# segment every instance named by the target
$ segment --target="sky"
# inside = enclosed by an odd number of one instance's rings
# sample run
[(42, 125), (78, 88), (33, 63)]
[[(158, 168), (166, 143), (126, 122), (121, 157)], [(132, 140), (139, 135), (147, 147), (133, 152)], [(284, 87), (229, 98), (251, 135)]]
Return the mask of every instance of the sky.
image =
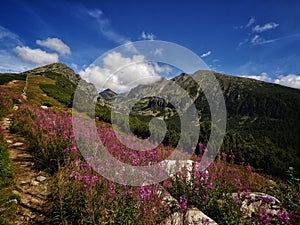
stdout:
[[(119, 73), (111, 78), (106, 87), (112, 87), (120, 91), (130, 89), (129, 79), (137, 79), (142, 74), (150, 77), (149, 82), (157, 81), (160, 76), (170, 77), (175, 76), (178, 71), (172, 67), (155, 63), (140, 62), (145, 58), (140, 52), (128, 56), (112, 50), (121, 45), (144, 40), (159, 40), (178, 44), (192, 51), (201, 58), (210, 69), (218, 72), (236, 76), (243, 76), (296, 88), (300, 88), (300, 1), (269, 1), (250, 0), (246, 1), (230, 0), (225, 1), (207, 0), (203, 1), (149, 0), (142, 1), (92, 0), (81, 1), (77, 0), (33, 0), (29, 1), (15, 0), (8, 1), (0, 0), (0, 72), (19, 72), (55, 62), (61, 62), (72, 68), (84, 78), (90, 81), (98, 82), (98, 87), (104, 82), (107, 77), (121, 66), (132, 64), (131, 68), (124, 68), (122, 80)], [(93, 65), (94, 61), (104, 54), (101, 65)], [(163, 49), (157, 48), (154, 53), (161, 54)]]

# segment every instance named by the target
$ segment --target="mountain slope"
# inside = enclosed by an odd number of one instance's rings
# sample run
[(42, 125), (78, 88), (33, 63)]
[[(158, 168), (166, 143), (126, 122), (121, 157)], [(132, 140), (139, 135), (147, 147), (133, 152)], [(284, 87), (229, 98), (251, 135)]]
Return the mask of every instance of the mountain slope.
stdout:
[[(246, 78), (229, 76), (223, 74), (213, 73), (218, 81), (223, 92), (226, 105), (227, 115), (227, 133), (221, 150), (234, 152), (239, 161), (246, 161), (259, 168), (263, 168), (269, 172), (278, 175), (282, 175), (290, 166), (295, 167), (299, 172), (300, 168), (300, 138), (299, 140), (300, 128), (300, 90)], [(165, 119), (173, 131), (180, 135), (180, 128), (178, 115), (168, 100), (155, 97), (146, 97), (134, 105), (132, 115), (134, 115), (142, 121), (149, 122), (152, 116), (158, 116)], [(210, 131), (210, 111), (208, 102), (203, 92), (197, 83), (192, 79), (194, 75), (183, 74), (171, 79), (188, 92), (200, 114), (201, 132), (199, 140), (207, 144)], [(133, 92), (127, 95), (132, 96), (143, 93), (143, 89), (147, 93), (148, 87), (140, 86), (130, 91)], [(198, 71), (197, 74), (203, 75), (209, 71)], [(170, 144), (176, 145), (176, 141)]]
[[(224, 95), (227, 112), (227, 130), (221, 151), (234, 152), (238, 161), (244, 161), (273, 174), (282, 175), (291, 166), (300, 171), (300, 165), (300, 117), (298, 113), (300, 109), (300, 90), (250, 79), (214, 73), (215, 77), (219, 82)], [(118, 94), (109, 89), (98, 94), (94, 85), (80, 79), (80, 76), (75, 74), (73, 70), (60, 63), (55, 63), (22, 73), (28, 77), (31, 85), (28, 92), (30, 98), (30, 89), (42, 89), (32, 93), (32, 99), (41, 99), (39, 104), (57, 105), (52, 98), (68, 107), (74, 107), (80, 111), (84, 110), (86, 102), (77, 102), (76, 106), (72, 105), (75, 90), (81, 82), (79, 93), (89, 95), (89, 99), (96, 100), (95, 115), (105, 122), (111, 122), (110, 113), (111, 104)], [(188, 140), (190, 133), (180, 134), (181, 125), (178, 115), (178, 108), (172, 105), (170, 99), (179, 102), (179, 110), (188, 110), (188, 105), (186, 101), (175, 95), (176, 90), (168, 89), (168, 84), (161, 81), (156, 85), (142, 85), (134, 88), (129, 92), (119, 96), (127, 96), (132, 97), (135, 103), (131, 109), (130, 118), (131, 130), (142, 139), (150, 136), (149, 121), (154, 117), (159, 117), (167, 122), (167, 132), (163, 144), (176, 146), (181, 135)], [(200, 116), (200, 131), (199, 142), (207, 143), (211, 129), (209, 105), (203, 92), (197, 83), (192, 79), (194, 75), (182, 74), (172, 79), (172, 80), (186, 91), (194, 102)], [(143, 93), (151, 92), (155, 94), (155, 88), (159, 88), (165, 84), (164, 94), (171, 96), (169, 100), (156, 96), (139, 99)], [(211, 71), (197, 71), (198, 75), (204, 74)], [(38, 96), (33, 96), (42, 91), (45, 93)]]

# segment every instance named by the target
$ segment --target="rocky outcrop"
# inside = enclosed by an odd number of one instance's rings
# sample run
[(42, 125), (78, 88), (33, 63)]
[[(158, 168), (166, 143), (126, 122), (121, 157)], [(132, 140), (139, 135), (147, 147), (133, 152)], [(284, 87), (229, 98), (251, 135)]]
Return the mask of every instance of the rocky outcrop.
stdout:
[(244, 214), (246, 219), (247, 218), (251, 218), (254, 214), (255, 215), (259, 214), (262, 210), (267, 214), (270, 216), (276, 216), (279, 211), (281, 210), (280, 201), (274, 197), (264, 193), (257, 192), (253, 192), (246, 195), (234, 193), (232, 195), (233, 198), (242, 200), (241, 210)]
[(187, 209), (186, 213), (180, 212), (176, 212), (166, 219), (163, 224), (168, 225), (217, 225), (217, 223), (213, 220), (207, 216), (201, 211), (198, 209), (194, 207), (192, 208)]

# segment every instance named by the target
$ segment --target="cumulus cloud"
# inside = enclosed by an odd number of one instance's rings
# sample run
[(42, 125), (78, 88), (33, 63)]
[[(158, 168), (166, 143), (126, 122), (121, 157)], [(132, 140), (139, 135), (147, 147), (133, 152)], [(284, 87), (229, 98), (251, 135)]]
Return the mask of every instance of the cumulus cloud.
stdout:
[(244, 77), (258, 80), (268, 82), (274, 83), (289, 87), (300, 89), (300, 76), (298, 75), (293, 74), (283, 75), (278, 76), (276, 79), (272, 79), (267, 73), (264, 72), (260, 74), (262, 75), (245, 75), (240, 77)]
[(274, 29), (279, 26), (279, 24), (272, 22), (268, 23), (267, 23), (261, 26), (260, 25), (256, 25), (253, 29), (254, 32), (263, 32), (269, 30)]
[(253, 79), (267, 82), (271, 82), (272, 80), (267, 73), (263, 72), (263, 73), (260, 74), (262, 75), (245, 75), (240, 77), (250, 78)]
[(26, 62), (32, 63), (38, 66), (40, 66), (56, 62), (58, 62), (58, 55), (55, 53), (48, 53), (40, 49), (32, 49), (26, 46), (22, 47), (21, 46), (17, 46), (14, 50), (21, 59)]
[(148, 33), (143, 31), (141, 35), (141, 38), (145, 40), (153, 40), (157, 37), (152, 33)]
[(41, 46), (43, 46), (55, 51), (61, 54), (62, 55), (70, 55), (71, 53), (70, 47), (66, 45), (63, 41), (57, 38), (48, 38), (45, 40), (37, 40), (36, 43), (37, 44)]
[(202, 54), (201, 57), (202, 58), (204, 58), (210, 55), (211, 55), (212, 52), (210, 51), (207, 52)]
[(276, 80), (275, 78), (275, 83), (278, 84), (285, 86), (291, 87), (295, 88), (300, 89), (300, 76), (294, 74), (290, 74), (285, 76), (283, 75), (279, 76)]
[(164, 72), (169, 72), (170, 68), (166, 67), (162, 67), (154, 63), (145, 62), (145, 59), (143, 55), (134, 55), (131, 57), (124, 57), (121, 53), (117, 52), (112, 52), (105, 56), (102, 61), (103, 65), (100, 66), (96, 65), (92, 65), (85, 69), (79, 72), (82, 78), (92, 83), (96, 86), (98, 90), (109, 88), (115, 91), (127, 91), (136, 86), (140, 84), (149, 84), (161, 80), (159, 73)]

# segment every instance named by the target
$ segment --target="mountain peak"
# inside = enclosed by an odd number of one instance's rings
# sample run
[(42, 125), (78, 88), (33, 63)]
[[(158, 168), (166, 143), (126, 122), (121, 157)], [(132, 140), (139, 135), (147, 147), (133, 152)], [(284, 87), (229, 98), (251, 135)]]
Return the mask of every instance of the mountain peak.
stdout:
[(62, 75), (67, 77), (72, 83), (77, 84), (80, 78), (78, 74), (75, 74), (74, 70), (73, 70), (63, 63), (57, 62), (58, 63), (54, 63), (36, 68), (25, 72), (26, 73), (36, 74), (38, 75), (47, 72), (51, 72), (59, 74), (63, 74)]
[(98, 94), (106, 100), (111, 100), (115, 99), (118, 94), (109, 88), (106, 89)]

